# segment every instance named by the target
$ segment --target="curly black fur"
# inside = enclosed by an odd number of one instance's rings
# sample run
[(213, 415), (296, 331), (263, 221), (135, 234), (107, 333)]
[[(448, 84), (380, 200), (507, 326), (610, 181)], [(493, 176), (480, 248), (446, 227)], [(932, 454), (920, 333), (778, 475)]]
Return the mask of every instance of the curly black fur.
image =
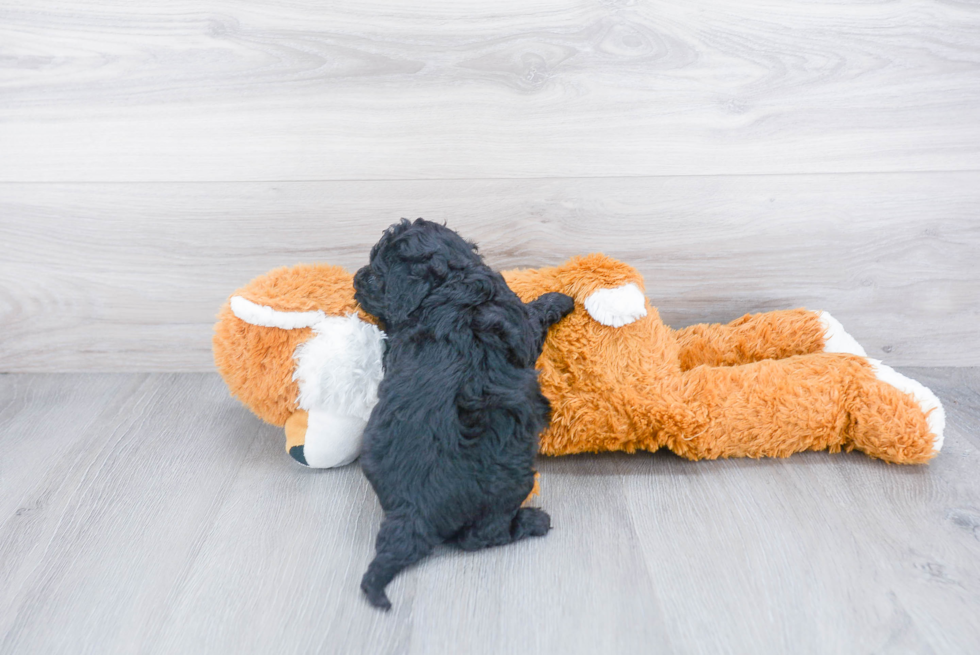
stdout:
[(549, 327), (573, 309), (573, 299), (561, 293), (548, 293), (526, 305), (508, 287), (501, 276), (485, 265), (473, 246), (446, 227), (420, 219), (412, 223), (405, 219), (389, 228), (371, 251), (370, 264), (360, 269), (354, 277), (355, 298), (365, 310), (379, 318), (388, 335), (384, 378), (379, 388), (379, 400), (366, 427), (360, 465), (377, 494), (385, 514), (376, 540), (376, 554), (360, 584), (373, 606), (391, 608), (384, 589), (399, 571), (426, 556), (437, 543), (452, 542), (468, 550), (509, 543), (526, 537), (544, 535), (550, 528), (550, 517), (540, 509), (519, 507), (533, 488), (538, 433), (547, 425), (551, 407), (541, 392), (534, 367)]

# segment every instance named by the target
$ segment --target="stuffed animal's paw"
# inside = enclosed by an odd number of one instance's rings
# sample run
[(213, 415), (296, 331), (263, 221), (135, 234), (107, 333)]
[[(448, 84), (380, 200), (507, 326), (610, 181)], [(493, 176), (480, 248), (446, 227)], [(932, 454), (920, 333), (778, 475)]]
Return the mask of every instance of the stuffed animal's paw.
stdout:
[(312, 468), (330, 468), (343, 466), (352, 462), (359, 456), (366, 421), (360, 417), (347, 415), (319, 408), (314, 408), (308, 411), (298, 410), (288, 419), (285, 426), (286, 438), (286, 449), (290, 456), (299, 463)]
[(840, 322), (827, 312), (821, 311), (818, 318), (824, 329), (824, 352), (849, 354), (867, 358), (871, 365), (878, 379), (894, 387), (913, 398), (926, 416), (926, 420), (933, 439), (933, 450), (938, 453), (943, 445), (945, 422), (944, 408), (936, 395), (929, 389), (917, 381), (903, 375), (878, 360), (868, 358), (865, 350), (844, 328)]
[(881, 381), (887, 383), (913, 398), (926, 416), (926, 421), (933, 438), (933, 450), (936, 454), (941, 450), (944, 440), (945, 412), (940, 400), (931, 390), (919, 382), (901, 374), (878, 360), (869, 359), (876, 376)]
[(608, 289), (601, 289), (588, 296), (584, 303), (586, 311), (598, 322), (604, 325), (618, 328), (631, 323), (646, 316), (645, 297), (636, 283), (629, 283), (619, 287)]

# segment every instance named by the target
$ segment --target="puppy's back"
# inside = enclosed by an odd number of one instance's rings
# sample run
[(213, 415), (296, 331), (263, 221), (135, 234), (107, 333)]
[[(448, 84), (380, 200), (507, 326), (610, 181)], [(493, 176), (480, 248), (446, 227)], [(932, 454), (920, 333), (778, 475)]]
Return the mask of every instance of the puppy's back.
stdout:
[(540, 352), (540, 320), (536, 337), (528, 309), (497, 274), (487, 267), (472, 246), (449, 229), (421, 220), (393, 225), (371, 251), (371, 263), (357, 272), (354, 281), (357, 302), (382, 321), (388, 334), (385, 374), (365, 435), (361, 464), (386, 513), (376, 543), (376, 555), (361, 583), (370, 602), (379, 607), (391, 607), (383, 589), (400, 570), (424, 557), (436, 543), (452, 539), (465, 548), (487, 547), (546, 533), (551, 521), (542, 510), (519, 509), (534, 485), (533, 461), (537, 448), (537, 435), (546, 424), (550, 408), (538, 385), (534, 364)]

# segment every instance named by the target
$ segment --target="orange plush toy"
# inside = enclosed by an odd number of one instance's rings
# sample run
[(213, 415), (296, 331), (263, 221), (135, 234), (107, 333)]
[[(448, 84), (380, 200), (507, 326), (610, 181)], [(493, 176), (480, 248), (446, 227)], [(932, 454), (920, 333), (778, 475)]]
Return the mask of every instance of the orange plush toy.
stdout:
[[(829, 314), (802, 309), (747, 315), (727, 325), (696, 325), (675, 331), (664, 325), (644, 295), (642, 278), (634, 268), (598, 253), (551, 268), (504, 271), (509, 286), (526, 302), (554, 290), (574, 297), (576, 309), (551, 329), (538, 364), (542, 389), (554, 409), (550, 426), (540, 437), (540, 452), (550, 455), (606, 451), (654, 451), (663, 447), (691, 460), (727, 457), (784, 457), (804, 450), (857, 450), (893, 463), (924, 463), (943, 446), (944, 411), (937, 397), (924, 386), (871, 359)], [(354, 461), (382, 374), (383, 332), (355, 303), (351, 274), (339, 267), (299, 266), (274, 270), (237, 291), (221, 310), (213, 341), (216, 365), (233, 393), (265, 421), (285, 427), (287, 451), (299, 462), (314, 467), (338, 466)]]

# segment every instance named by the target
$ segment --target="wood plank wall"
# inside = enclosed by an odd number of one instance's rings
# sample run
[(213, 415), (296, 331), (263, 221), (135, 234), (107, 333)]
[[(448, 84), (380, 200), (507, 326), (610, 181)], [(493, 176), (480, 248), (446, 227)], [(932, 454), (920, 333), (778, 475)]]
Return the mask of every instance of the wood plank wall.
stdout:
[(746, 312), (800, 306), (828, 309), (875, 355), (897, 365), (979, 365), (980, 357), (980, 5), (943, 2), (620, 2), (559, 0), (288, 2), (54, 0), (0, 4), (0, 371), (209, 370), (213, 313), (232, 290), (271, 267), (320, 260), (357, 268), (383, 227), (403, 216), (443, 220), (480, 243), (491, 264), (501, 267), (547, 265), (598, 249), (635, 265), (647, 278), (648, 294), (671, 325), (730, 320)]

